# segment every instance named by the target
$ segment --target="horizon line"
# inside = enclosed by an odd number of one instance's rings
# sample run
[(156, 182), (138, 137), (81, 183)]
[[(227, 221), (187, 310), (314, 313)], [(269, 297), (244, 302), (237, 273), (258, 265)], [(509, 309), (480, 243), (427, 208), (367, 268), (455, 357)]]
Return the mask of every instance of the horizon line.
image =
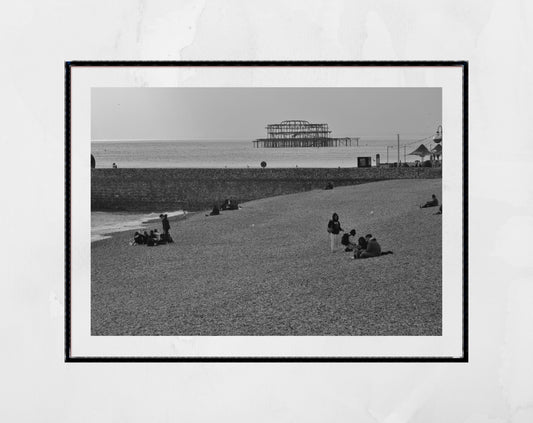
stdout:
[[(180, 142), (203, 141), (248, 141), (252, 142), (258, 138), (229, 137), (231, 138), (187, 138), (165, 139), (156, 138), (136, 139), (125, 138), (115, 139), (91, 139), (90, 142), (149, 142), (153, 141), (162, 142)], [(345, 136), (331, 137), (334, 138), (352, 138), (375, 137), (383, 137), (396, 139), (397, 133), (388, 133), (386, 134), (370, 134), (351, 136)], [(403, 136), (410, 135), (418, 137), (427, 134), (422, 132), (416, 133), (412, 132), (413, 133), (401, 133), (398, 135)], [(435, 134), (431, 134), (425, 136), (429, 137)]]

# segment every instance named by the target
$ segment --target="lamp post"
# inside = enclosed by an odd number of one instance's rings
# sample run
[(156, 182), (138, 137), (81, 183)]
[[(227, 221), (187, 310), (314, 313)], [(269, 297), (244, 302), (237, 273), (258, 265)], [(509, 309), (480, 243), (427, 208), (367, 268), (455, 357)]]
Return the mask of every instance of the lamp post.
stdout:
[(397, 134), (397, 166), (399, 169), (400, 165), (400, 136), (401, 135)]

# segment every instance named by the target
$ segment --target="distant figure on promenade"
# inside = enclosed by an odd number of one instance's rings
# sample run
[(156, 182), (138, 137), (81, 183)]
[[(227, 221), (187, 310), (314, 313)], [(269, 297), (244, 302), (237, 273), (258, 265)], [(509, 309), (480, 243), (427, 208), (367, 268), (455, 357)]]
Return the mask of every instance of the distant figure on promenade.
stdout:
[(381, 256), (382, 255), (393, 254), (393, 252), (391, 251), (382, 252), (380, 244), (377, 242), (376, 238), (369, 234), (365, 237), (367, 243), (365, 249), (358, 250), (354, 255), (354, 259), (361, 259)]
[(220, 213), (219, 207), (216, 205), (214, 205), (212, 210), (209, 214), (210, 216), (219, 215)]
[(353, 229), (348, 233), (344, 233), (342, 236), (341, 240), (341, 244), (345, 246), (345, 250), (346, 252), (351, 251), (353, 251), (357, 244), (356, 240), (355, 239), (356, 231), (357, 230)]
[(332, 182), (328, 182), (325, 188), (323, 189), (328, 190), (329, 190), (333, 189), (333, 185)]
[(113, 163), (112, 166), (113, 169), (117, 169), (118, 167), (116, 163)]
[(438, 200), (435, 194), (432, 195), (432, 200), (431, 200), (420, 206), (420, 208), (437, 207), (439, 204)]
[(332, 219), (328, 223), (327, 230), (330, 235), (330, 247), (332, 253), (336, 251), (339, 245), (339, 238), (340, 231), (345, 232), (341, 227), (338, 214), (333, 212)]
[(169, 241), (168, 240), (168, 239), (170, 236), (169, 232), (170, 230), (170, 225), (169, 223), (167, 214), (160, 214), (160, 216), (162, 223), (163, 233), (165, 240)]

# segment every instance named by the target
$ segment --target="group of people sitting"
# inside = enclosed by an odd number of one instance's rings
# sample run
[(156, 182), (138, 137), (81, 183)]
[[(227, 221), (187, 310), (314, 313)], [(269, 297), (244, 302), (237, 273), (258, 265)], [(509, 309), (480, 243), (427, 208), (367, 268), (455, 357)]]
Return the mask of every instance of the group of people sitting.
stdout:
[[(392, 250), (383, 252), (380, 245), (372, 234), (369, 234), (356, 240), (356, 230), (352, 229), (349, 233), (344, 233), (340, 239), (340, 243), (345, 246), (345, 252), (354, 251), (353, 259), (377, 257), (388, 254), (393, 254)], [(344, 232), (340, 224), (338, 213), (333, 213), (331, 220), (328, 223), (327, 230), (330, 235), (331, 247), (331, 252), (334, 253), (337, 249), (337, 243), (341, 232)]]
[(382, 255), (393, 254), (393, 251), (382, 251), (381, 247), (376, 238), (371, 235), (373, 234), (368, 234), (364, 237), (359, 237), (356, 242), (356, 230), (352, 229), (349, 233), (344, 233), (341, 239), (341, 244), (345, 246), (345, 252), (353, 252), (353, 258), (355, 259), (377, 257)]
[(210, 216), (219, 215), (221, 210), (238, 210), (239, 208), (238, 202), (236, 200), (226, 199), (223, 204), (219, 207), (216, 203), (213, 207), (211, 212), (207, 215), (205, 216)]
[(164, 244), (171, 243), (173, 242), (172, 238), (169, 233), (165, 234), (166, 233), (161, 233), (156, 229), (149, 231), (149, 234), (146, 230), (143, 233), (135, 232), (133, 241), (131, 245), (143, 245), (152, 246)]
[(160, 217), (162, 221), (163, 233), (159, 233), (157, 229), (150, 230), (150, 232), (144, 231), (143, 233), (135, 232), (133, 242), (132, 240), (131, 245), (141, 245), (154, 246), (163, 244), (172, 243), (173, 240), (170, 234), (170, 226), (167, 214), (162, 214), (158, 217)]

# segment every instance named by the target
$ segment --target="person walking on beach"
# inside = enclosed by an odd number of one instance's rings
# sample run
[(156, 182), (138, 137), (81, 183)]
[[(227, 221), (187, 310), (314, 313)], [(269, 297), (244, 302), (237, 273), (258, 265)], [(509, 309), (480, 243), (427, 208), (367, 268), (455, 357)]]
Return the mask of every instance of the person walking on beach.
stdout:
[(341, 231), (344, 232), (344, 231), (341, 227), (339, 220), (339, 217), (337, 213), (333, 213), (332, 218), (328, 223), (327, 231), (330, 235), (330, 247), (332, 253), (336, 251), (339, 245), (339, 240), (340, 236), (339, 235)]

